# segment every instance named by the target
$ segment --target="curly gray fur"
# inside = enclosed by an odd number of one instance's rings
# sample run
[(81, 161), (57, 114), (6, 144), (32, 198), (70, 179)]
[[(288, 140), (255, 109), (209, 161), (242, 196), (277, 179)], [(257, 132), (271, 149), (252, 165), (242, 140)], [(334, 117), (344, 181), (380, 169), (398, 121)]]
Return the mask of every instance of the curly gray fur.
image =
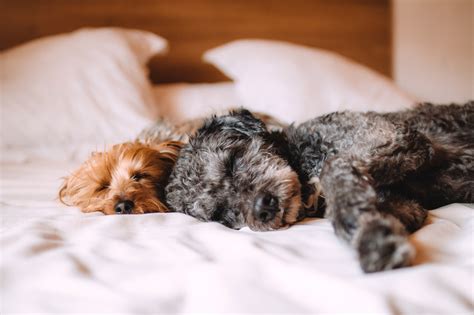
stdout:
[(362, 269), (367, 272), (391, 269), (409, 265), (414, 254), (414, 249), (407, 239), (407, 235), (421, 227), (427, 215), (427, 210), (455, 202), (474, 202), (474, 101), (463, 105), (444, 105), (420, 104), (415, 109), (385, 114), (378, 113), (338, 112), (315, 118), (297, 126), (291, 126), (283, 132), (268, 132), (261, 121), (245, 110), (209, 119), (182, 151), (166, 189), (168, 205), (174, 210), (181, 211), (207, 221), (217, 221), (236, 229), (246, 225), (255, 230), (272, 230), (291, 224), (304, 216), (321, 214), (321, 200), (325, 205), (324, 215), (330, 219), (337, 235), (350, 244), (358, 253)]
[[(257, 119), (247, 110), (209, 119), (205, 123), (190, 140), (181, 152), (166, 190), (167, 201), (171, 209), (189, 214), (204, 221), (217, 221), (234, 229), (247, 225), (256, 230), (278, 229), (282, 226), (296, 221), (296, 216), (292, 213), (300, 210), (300, 188), (297, 174), (293, 171), (284, 158), (280, 156), (268, 135), (271, 134), (261, 120)], [(288, 215), (280, 211), (273, 220), (261, 221), (254, 218), (253, 211), (256, 200), (260, 197), (270, 193), (278, 196), (280, 209), (288, 209)]]

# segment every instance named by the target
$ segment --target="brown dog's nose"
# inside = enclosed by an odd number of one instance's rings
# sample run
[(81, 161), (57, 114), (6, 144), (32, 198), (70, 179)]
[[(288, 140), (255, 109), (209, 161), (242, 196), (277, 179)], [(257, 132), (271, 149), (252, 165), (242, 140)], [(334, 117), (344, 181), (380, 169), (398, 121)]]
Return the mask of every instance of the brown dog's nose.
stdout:
[(257, 219), (265, 223), (275, 218), (276, 213), (279, 211), (278, 202), (277, 198), (269, 194), (260, 194), (256, 199), (254, 205), (254, 214)]
[(134, 208), (134, 203), (130, 200), (124, 200), (116, 203), (115, 208), (116, 215), (117, 214), (129, 214), (131, 213), (133, 208)]

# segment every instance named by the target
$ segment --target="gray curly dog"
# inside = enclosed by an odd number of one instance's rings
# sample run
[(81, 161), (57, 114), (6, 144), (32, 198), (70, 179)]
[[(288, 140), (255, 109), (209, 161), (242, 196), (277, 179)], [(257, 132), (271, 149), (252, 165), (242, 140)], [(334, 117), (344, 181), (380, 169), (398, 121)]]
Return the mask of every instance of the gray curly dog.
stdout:
[(182, 150), (166, 188), (166, 200), (171, 209), (191, 215), (204, 221), (216, 221), (235, 229), (246, 226), (259, 231), (274, 230), (288, 226), (305, 217), (323, 215), (330, 219), (337, 235), (349, 243), (357, 252), (362, 268), (366, 273), (397, 268), (409, 265), (415, 253), (413, 246), (408, 242), (407, 235), (421, 227), (427, 215), (427, 210), (457, 202), (474, 203), (474, 101), (462, 105), (435, 105), (424, 103), (411, 110), (389, 113), (336, 112), (310, 120), (297, 126), (291, 126), (282, 131), (268, 131), (264, 123), (245, 110), (234, 111), (229, 114), (208, 119)]

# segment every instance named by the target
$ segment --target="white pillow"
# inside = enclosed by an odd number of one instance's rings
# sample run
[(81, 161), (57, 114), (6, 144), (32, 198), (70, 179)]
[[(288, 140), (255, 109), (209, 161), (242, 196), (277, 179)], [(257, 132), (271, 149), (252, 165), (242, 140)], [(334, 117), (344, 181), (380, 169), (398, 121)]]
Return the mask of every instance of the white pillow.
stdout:
[(237, 93), (242, 100), (243, 105), (257, 111), (265, 111), (287, 122), (296, 121), (300, 122), (312, 117), (333, 111), (346, 109), (357, 110), (391, 111), (409, 107), (416, 101), (396, 87), (390, 80), (366, 67), (334, 53), (318, 49), (282, 42), (267, 40), (238, 40), (210, 50), (205, 53), (204, 60), (214, 65), (235, 81)]
[(157, 114), (152, 89), (146, 69), (146, 62), (152, 55), (165, 52), (168, 44), (164, 39), (149, 32), (116, 28), (100, 28), (98, 29), (82, 29), (71, 33), (38, 39), (6, 51), (0, 54), (1, 72), (0, 80), (1, 92), (1, 147), (3, 154), (12, 152), (29, 155), (70, 155), (81, 149), (86, 151), (96, 148), (103, 148), (105, 144), (119, 142), (135, 137), (143, 127), (147, 126)]

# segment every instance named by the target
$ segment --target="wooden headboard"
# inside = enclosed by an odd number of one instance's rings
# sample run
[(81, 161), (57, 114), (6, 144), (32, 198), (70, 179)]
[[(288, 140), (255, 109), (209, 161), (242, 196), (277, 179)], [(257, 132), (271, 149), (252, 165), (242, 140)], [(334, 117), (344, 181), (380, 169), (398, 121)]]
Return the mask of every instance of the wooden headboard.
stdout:
[(282, 40), (332, 50), (368, 66), (386, 75), (391, 76), (391, 11), (390, 0), (188, 0), (0, 0), (0, 49), (5, 49), (37, 37), (71, 31), (84, 26), (118, 26), (148, 30), (160, 35), (169, 40), (170, 50), (168, 56), (154, 57), (150, 63), (152, 80), (157, 83), (166, 82), (212, 82), (226, 80), (224, 76), (211, 66), (204, 64), (201, 60), (202, 53), (208, 49), (238, 38), (262, 38)]

